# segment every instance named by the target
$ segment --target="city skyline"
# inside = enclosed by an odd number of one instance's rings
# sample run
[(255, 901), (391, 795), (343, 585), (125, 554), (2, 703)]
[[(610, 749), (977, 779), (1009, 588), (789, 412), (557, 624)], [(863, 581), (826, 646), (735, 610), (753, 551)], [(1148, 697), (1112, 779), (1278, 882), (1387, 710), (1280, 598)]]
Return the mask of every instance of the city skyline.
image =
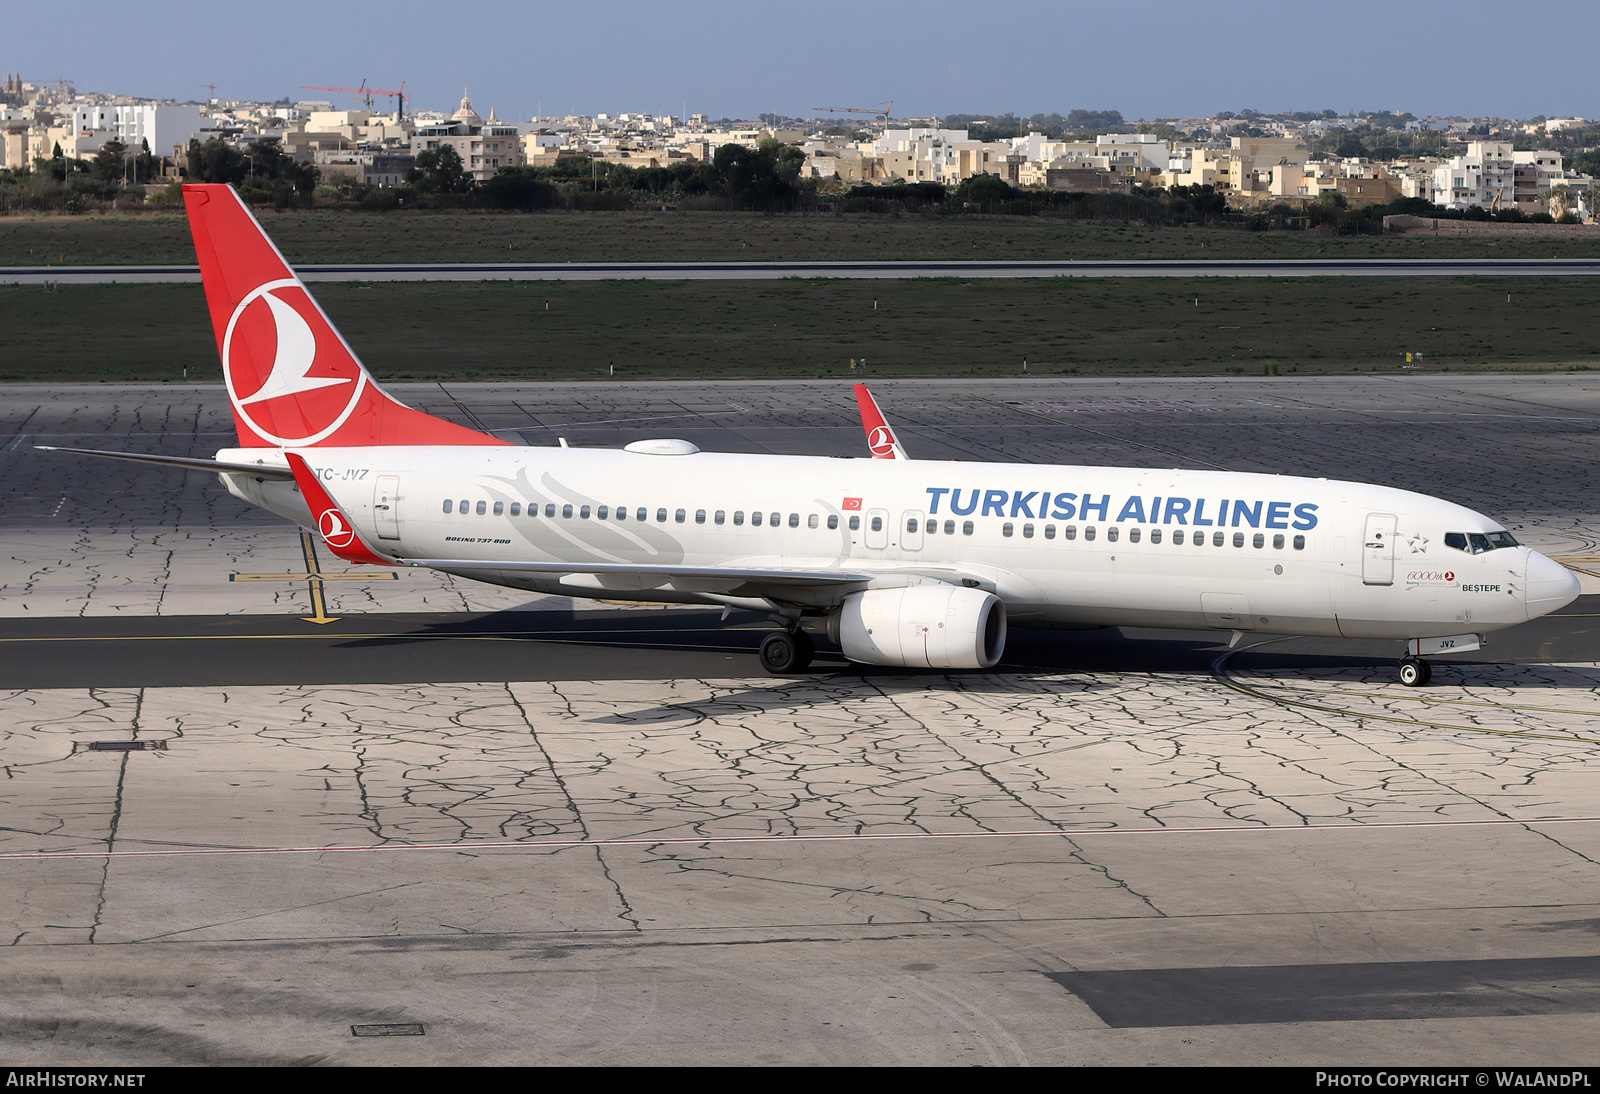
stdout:
[(1600, 4), (1542, 18), (1536, 26), (1491, 21), (1502, 8), (1477, 0), (1457, 5), (1450, 23), (1363, 0), (1345, 5), (1336, 18), (1325, 10), (1287, 11), (1259, 0), (1241, 0), (1203, 10), (1141, 0), (1110, 9), (1084, 4), (1013, 2), (972, 9), (939, 2), (890, 11), (862, 11), (831, 0), (796, 9), (709, 1), (669, 9), (628, 2), (613, 7), (601, 29), (582, 11), (468, 0), (443, 20), (436, 7), (404, 2), (384, 9), (382, 19), (288, 0), (242, 29), (219, 24), (215, 5), (175, 0), (159, 26), (128, 22), (126, 8), (91, 1), (68, 36), (46, 10), (14, 13), (0, 66), (38, 84), (70, 79), (79, 91), (203, 102), (213, 83), (221, 100), (331, 99), (341, 108), (359, 105), (353, 97), (303, 90), (302, 85), (396, 87), (405, 80), (408, 102), (419, 109), (450, 110), (466, 91), (485, 114), (493, 107), (503, 119), (626, 111), (755, 119), (763, 112), (805, 118), (822, 106), (874, 107), (893, 99), (895, 118), (1119, 109), (1126, 118), (1205, 117), (1221, 111), (1402, 110), (1416, 115), (1525, 117), (1600, 114), (1600, 90), (1588, 74)]

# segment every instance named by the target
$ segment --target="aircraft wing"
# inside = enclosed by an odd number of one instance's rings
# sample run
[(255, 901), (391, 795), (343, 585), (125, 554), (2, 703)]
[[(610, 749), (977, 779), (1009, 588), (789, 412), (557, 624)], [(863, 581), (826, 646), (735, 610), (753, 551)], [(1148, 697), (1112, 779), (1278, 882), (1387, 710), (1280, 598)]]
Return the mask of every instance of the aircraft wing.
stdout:
[(263, 464), (233, 463), (204, 458), (179, 457), (42, 445), (35, 445), (36, 450), (93, 456), (145, 464), (218, 473), (243, 473), (266, 479), (290, 480), (294, 478), (293, 472), (287, 468)]
[(565, 575), (576, 574), (670, 580), (676, 578), (690, 578), (732, 581), (750, 584), (775, 584), (824, 586), (867, 582), (879, 575), (843, 570), (675, 565), (653, 565), (645, 563), (585, 563), (403, 558), (397, 560), (401, 565), (450, 571), (466, 570)]

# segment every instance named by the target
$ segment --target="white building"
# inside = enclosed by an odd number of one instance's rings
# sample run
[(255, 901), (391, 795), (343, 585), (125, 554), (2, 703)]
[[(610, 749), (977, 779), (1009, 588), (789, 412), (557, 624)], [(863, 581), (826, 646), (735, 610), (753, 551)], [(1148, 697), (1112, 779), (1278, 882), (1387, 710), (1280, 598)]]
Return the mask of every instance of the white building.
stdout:
[(154, 156), (169, 156), (181, 150), (210, 126), (199, 105), (150, 102), (115, 103), (103, 102), (79, 102), (72, 104), (71, 130), (75, 136), (80, 154), (115, 139), (136, 152), (146, 143)]
[(1433, 170), (1431, 200), (1449, 209), (1476, 207), (1495, 209), (1515, 206), (1527, 213), (1545, 212), (1551, 187), (1569, 181), (1560, 153), (1553, 150), (1514, 151), (1511, 142), (1495, 141), (1469, 142), (1467, 153), (1451, 159)]
[(1467, 152), (1434, 169), (1431, 201), (1448, 209), (1461, 210), (1471, 207), (1491, 207), (1508, 206), (1515, 202), (1515, 161), (1512, 142), (1490, 141), (1469, 142)]

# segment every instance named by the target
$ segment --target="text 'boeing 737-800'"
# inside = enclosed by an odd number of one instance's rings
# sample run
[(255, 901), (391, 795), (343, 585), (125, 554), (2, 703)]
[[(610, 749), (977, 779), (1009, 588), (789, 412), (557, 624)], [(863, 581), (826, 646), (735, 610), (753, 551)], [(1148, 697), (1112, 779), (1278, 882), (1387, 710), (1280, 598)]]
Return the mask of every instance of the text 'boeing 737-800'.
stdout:
[(1522, 546), (1493, 519), (1447, 501), (1383, 486), (1249, 473), (910, 460), (865, 387), (856, 389), (872, 459), (708, 453), (681, 439), (642, 440), (617, 450), (521, 446), (408, 408), (381, 390), (234, 191), (224, 185), (189, 185), (183, 190), (239, 440), (212, 460), (102, 452), (95, 454), (216, 472), (231, 494), (318, 532), (330, 551), (351, 563), (428, 568), (508, 587), (580, 597), (716, 605), (765, 613), (777, 626), (761, 645), (761, 663), (777, 674), (804, 668), (814, 650), (806, 626), (821, 624), (852, 662), (920, 668), (987, 669), (1002, 659), (1008, 622), (1201, 629), (1401, 640), (1400, 680), (1426, 684), (1429, 653), (1478, 649), (1485, 634), (1554, 611), (1576, 598), (1580, 585), (1567, 568)]

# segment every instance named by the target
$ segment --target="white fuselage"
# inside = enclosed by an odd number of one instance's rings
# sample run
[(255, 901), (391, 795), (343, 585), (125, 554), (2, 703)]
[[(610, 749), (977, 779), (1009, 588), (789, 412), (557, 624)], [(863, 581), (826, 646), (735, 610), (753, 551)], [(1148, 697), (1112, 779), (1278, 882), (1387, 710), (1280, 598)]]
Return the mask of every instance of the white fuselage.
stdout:
[[(572, 596), (732, 604), (744, 593), (701, 578), (496, 571), (496, 562), (812, 568), (875, 574), (867, 588), (930, 580), (960, 581), (994, 591), (1014, 623), (1141, 626), (1406, 639), (1493, 631), (1561, 607), (1576, 595), (1576, 580), (1561, 566), (1519, 545), (1474, 553), (1446, 545), (1446, 535), (1499, 532), (1497, 522), (1457, 504), (1397, 489), (1332, 480), (1207, 471), (700, 453), (660, 456), (621, 450), (509, 447), (302, 448), (309, 465), (371, 546), (394, 557), (460, 560), (448, 570), (493, 583)], [(222, 475), (233, 493), (309, 527), (311, 518), (293, 483)], [(790, 602), (814, 613), (835, 608), (848, 589), (818, 586), (794, 593)], [(218, 453), (221, 460), (282, 459), (277, 451), (242, 449)]]

